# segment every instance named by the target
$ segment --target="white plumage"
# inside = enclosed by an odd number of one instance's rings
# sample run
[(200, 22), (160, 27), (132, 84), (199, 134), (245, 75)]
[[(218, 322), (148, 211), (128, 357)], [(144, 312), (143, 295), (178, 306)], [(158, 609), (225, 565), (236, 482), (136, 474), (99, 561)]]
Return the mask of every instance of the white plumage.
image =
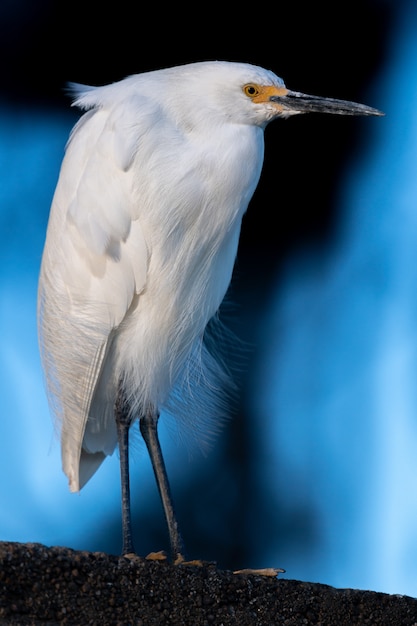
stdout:
[(114, 412), (119, 388), (123, 389), (132, 421), (148, 412), (156, 413), (170, 402), (171, 390), (185, 378), (189, 359), (194, 365), (205, 352), (201, 345), (206, 324), (219, 308), (232, 277), (242, 217), (259, 180), (263, 159), (263, 129), (270, 120), (313, 109), (345, 114), (377, 114), (376, 110), (335, 100), (317, 99), (289, 91), (275, 74), (252, 65), (222, 62), (204, 62), (132, 76), (114, 84), (97, 88), (72, 85), (76, 105), (87, 111), (71, 132), (51, 209), (39, 283), (39, 319), (41, 350), (50, 403), (61, 430), (63, 467), (73, 491), (79, 490), (118, 444)]

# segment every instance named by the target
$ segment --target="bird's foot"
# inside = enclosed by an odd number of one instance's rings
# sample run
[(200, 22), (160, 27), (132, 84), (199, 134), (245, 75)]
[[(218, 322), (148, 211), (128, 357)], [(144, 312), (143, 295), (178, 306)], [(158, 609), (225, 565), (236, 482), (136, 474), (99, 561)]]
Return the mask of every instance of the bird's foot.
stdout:
[[(203, 567), (209, 565), (215, 565), (215, 563), (213, 562), (204, 561), (199, 559), (190, 560), (186, 560), (184, 556), (180, 553), (177, 553), (176, 557), (173, 560), (173, 564), (176, 565)], [(161, 551), (149, 553), (145, 558), (146, 560), (159, 561), (166, 561), (168, 557), (165, 551), (161, 550)], [(135, 555), (132, 554), (132, 559)], [(129, 555), (124, 555), (129, 558)]]
[(131, 561), (140, 561), (141, 559), (142, 558), (135, 553), (133, 552), (127, 552), (129, 553), (125, 553), (122, 555), (124, 559), (125, 558), (129, 559)]
[(149, 553), (145, 558), (147, 560), (158, 561), (162, 561), (167, 560), (167, 556), (165, 552), (162, 550), (161, 551)]
[(249, 568), (247, 569), (243, 569), (234, 571), (233, 574), (253, 575), (257, 575), (271, 577), (277, 577), (281, 573), (285, 573), (285, 570), (281, 568), (269, 568), (253, 569)]
[(203, 567), (212, 565), (216, 565), (215, 564), (214, 562), (204, 561), (200, 559), (186, 560), (184, 556), (181, 554), (177, 554), (176, 558), (174, 560), (174, 565), (193, 566), (199, 567)]

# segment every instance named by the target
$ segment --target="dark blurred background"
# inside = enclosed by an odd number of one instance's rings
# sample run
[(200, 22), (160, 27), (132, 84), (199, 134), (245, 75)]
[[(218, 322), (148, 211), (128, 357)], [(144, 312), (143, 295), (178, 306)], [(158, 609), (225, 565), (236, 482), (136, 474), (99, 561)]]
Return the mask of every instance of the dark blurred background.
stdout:
[[(400, 412), (415, 435), (414, 361), (385, 348), (390, 318), (381, 325), (376, 317), (401, 291), (401, 316), (393, 318), (389, 345), (415, 350), (410, 330), (404, 339), (399, 330), (414, 329), (417, 311), (406, 297), (416, 289), (411, 276), (400, 291), (394, 276), (403, 276), (397, 252), (411, 251), (401, 258), (402, 267), (414, 267), (412, 254), (417, 238), (413, 217), (403, 233), (391, 230), (402, 221), (390, 208), (406, 213), (414, 188), (402, 197), (395, 187), (403, 160), (406, 141), (411, 155), (414, 111), (411, 106), (413, 77), (402, 70), (413, 55), (412, 42), (417, 32), (413, 3), (366, 0), (334, 5), (306, 2), (231, 8), (213, 3), (189, 8), (152, 6), (121, 2), (111, 6), (89, 1), (82, 4), (19, 0), (0, 5), (0, 53), (3, 60), (0, 96), (0, 222), (3, 233), (1, 315), (3, 326), (2, 363), (3, 415), (1, 423), (2, 511), (0, 515), (0, 540), (32, 541), (119, 553), (121, 542), (117, 456), (111, 458), (78, 496), (69, 495), (60, 469), (59, 450), (48, 413), (36, 345), (36, 284), (49, 209), (68, 133), (78, 117), (64, 90), (68, 81), (99, 85), (136, 73), (189, 62), (213, 59), (244, 61), (267, 67), (283, 78), (290, 89), (365, 103), (391, 113), (384, 119), (301, 116), (276, 122), (266, 129), (265, 164), (261, 180), (243, 224), (236, 272), (224, 311), (225, 322), (243, 340), (231, 362), (239, 389), (230, 417), (211, 452), (203, 457), (195, 446), (176, 441), (169, 424), (162, 434), (182, 531), (190, 556), (217, 561), (222, 568), (284, 566), (289, 577), (415, 595), (417, 568), (409, 566), (417, 544), (415, 533), (405, 544), (397, 538), (414, 522), (407, 507), (400, 521), (399, 484), (404, 490), (404, 502), (417, 504), (414, 482), (407, 465), (391, 486), (394, 457), (409, 458), (401, 445), (389, 448)], [(135, 540), (138, 553), (168, 547), (165, 526), (149, 463), (138, 439), (134, 444), (133, 485)], [(384, 394), (392, 383), (391, 364), (405, 358), (404, 369), (396, 369), (401, 390), (390, 412)], [(408, 97), (408, 109), (395, 108)], [(404, 387), (404, 371), (411, 383)], [(384, 518), (383, 530), (375, 524)]]

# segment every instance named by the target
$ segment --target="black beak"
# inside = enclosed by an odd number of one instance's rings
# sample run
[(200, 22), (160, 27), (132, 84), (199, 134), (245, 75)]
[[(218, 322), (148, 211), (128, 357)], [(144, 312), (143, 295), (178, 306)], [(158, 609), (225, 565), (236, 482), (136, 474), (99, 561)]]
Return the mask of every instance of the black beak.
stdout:
[(283, 113), (287, 112), (288, 114), (307, 113), (314, 112), (343, 115), (383, 116), (384, 113), (376, 109), (358, 103), (335, 99), (319, 97), (293, 91), (288, 91), (284, 96), (271, 96), (270, 100), (282, 106)]

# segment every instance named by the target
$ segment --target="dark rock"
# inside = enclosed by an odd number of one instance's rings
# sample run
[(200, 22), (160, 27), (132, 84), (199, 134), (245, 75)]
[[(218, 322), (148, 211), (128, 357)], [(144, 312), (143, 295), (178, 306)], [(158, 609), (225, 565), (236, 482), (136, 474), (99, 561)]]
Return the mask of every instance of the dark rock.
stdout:
[(151, 626), (155, 625), (200, 626), (292, 626), (296, 625), (333, 626), (377, 625), (390, 626), (417, 626), (417, 598), (348, 589), (336, 589), (329, 586), (251, 574), (239, 574), (217, 569), (213, 563), (201, 566), (173, 565), (166, 561), (151, 561), (138, 557), (131, 559), (99, 553), (82, 552), (60, 547), (49, 548), (39, 544), (25, 544), (0, 542), (0, 624), (39, 625), (88, 625)]

